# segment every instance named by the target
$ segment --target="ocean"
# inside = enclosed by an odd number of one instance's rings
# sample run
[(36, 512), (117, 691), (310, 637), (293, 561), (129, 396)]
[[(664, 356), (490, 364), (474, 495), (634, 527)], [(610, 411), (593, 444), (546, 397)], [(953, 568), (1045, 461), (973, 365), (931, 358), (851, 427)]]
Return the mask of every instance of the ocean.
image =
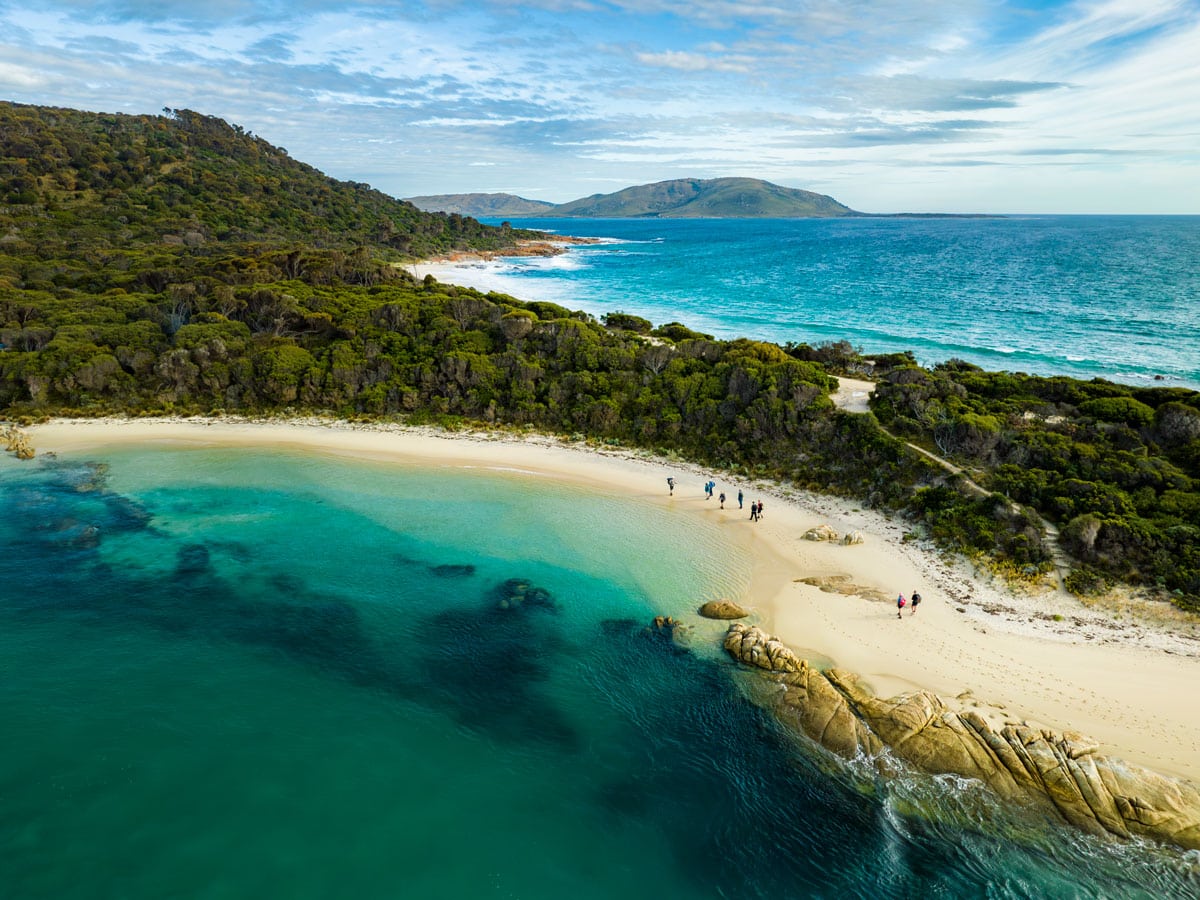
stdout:
[(1101, 841), (1019, 810), (1001, 808), (976, 784), (838, 761), (782, 730), (745, 698), (752, 681), (719, 652), (720, 624), (699, 622), (686, 651), (645, 632), (653, 615), (691, 616), (699, 601), (746, 591), (750, 563), (731, 554), (716, 526), (613, 492), (577, 488), (519, 471), (419, 467), (304, 452), (207, 447), (123, 447), (25, 462), (0, 456), (0, 897), (17, 898), (527, 898), (1155, 898), (1200, 896), (1200, 857), (1148, 844)]
[(458, 266), (438, 279), (501, 292), (523, 299), (549, 300), (597, 315), (617, 310), (645, 317), (657, 325), (675, 321), (721, 338), (739, 337), (813, 344), (845, 340), (867, 353), (910, 351), (925, 366), (957, 357), (989, 369), (1200, 389), (1200, 217), (1013, 216), (988, 218), (895, 218), (772, 220), (522, 219), (513, 225), (604, 239), (604, 244), (577, 247), (560, 257), (510, 259)]

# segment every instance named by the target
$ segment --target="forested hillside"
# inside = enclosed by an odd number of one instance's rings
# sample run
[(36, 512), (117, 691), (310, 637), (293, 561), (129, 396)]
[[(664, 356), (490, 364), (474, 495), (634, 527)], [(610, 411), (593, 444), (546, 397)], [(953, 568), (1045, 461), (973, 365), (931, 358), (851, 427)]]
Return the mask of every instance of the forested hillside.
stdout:
[[(1101, 381), (986, 372), (971, 364), (953, 360), (927, 371), (910, 362), (884, 371), (872, 405), (877, 416), (893, 433), (910, 438), (968, 468), (977, 481), (1004, 498), (1036, 509), (1060, 530), (1062, 547), (1078, 562), (1067, 585), (1082, 594), (1118, 581), (1156, 586), (1172, 593), (1180, 604), (1200, 610), (1200, 393), (1180, 388), (1138, 388)], [(961, 537), (963, 525), (957, 496), (930, 492), (921, 502), (927, 522)]]
[[(361, 184), (336, 181), (289, 157), (286, 152), (220, 119), (176, 109), (161, 117), (102, 114), (0, 102), (0, 248), (4, 253), (0, 278), (58, 284), (82, 263), (109, 262), (108, 258), (81, 260), (79, 252), (117, 251), (127, 256), (124, 267), (137, 265), (128, 252), (144, 245), (162, 253), (181, 246), (194, 251), (216, 244), (300, 242), (312, 248), (350, 248), (367, 245), (405, 257), (422, 257), (456, 248), (495, 249), (513, 244), (511, 233), (461, 216), (426, 213)], [(44, 267), (33, 266), (31, 257), (46, 262)]]

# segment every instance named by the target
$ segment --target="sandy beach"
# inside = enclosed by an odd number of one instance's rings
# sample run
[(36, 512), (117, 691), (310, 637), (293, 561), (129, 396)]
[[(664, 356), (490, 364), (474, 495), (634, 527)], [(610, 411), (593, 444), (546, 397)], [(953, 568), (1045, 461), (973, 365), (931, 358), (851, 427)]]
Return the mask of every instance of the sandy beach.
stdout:
[[(1103, 751), (1156, 771), (1200, 781), (1200, 705), (1188, 700), (1200, 675), (1200, 623), (1164, 604), (1132, 599), (1088, 606), (1065, 594), (1021, 595), (974, 573), (963, 561), (947, 560), (924, 542), (904, 540), (906, 527), (848, 501), (735, 480), (660, 458), (563, 443), (550, 438), (487, 433), (462, 433), (306, 419), (285, 422), (166, 418), (162, 419), (55, 420), (26, 430), (38, 452), (77, 453), (112, 444), (274, 446), (406, 463), (532, 471), (623, 496), (632, 504), (666, 505), (681, 515), (714, 518), (727, 530), (731, 553), (748, 554), (753, 573), (747, 596), (732, 598), (754, 609), (754, 620), (797, 650), (862, 674), (881, 696), (921, 688), (933, 690), (951, 703), (975, 709), (997, 724), (1016, 722), (1084, 733), (1100, 741)], [(847, 546), (803, 540), (804, 531), (821, 524), (864, 534), (864, 543)], [(763, 520), (754, 524), (736, 502), (737, 490), (766, 501)], [(918, 590), (924, 599), (918, 611), (897, 618), (895, 595)], [(703, 484), (711, 475), (729, 498), (723, 511), (704, 497)], [(857, 586), (852, 594), (832, 590), (832, 584)], [(666, 477), (676, 478), (675, 496), (668, 497)]]

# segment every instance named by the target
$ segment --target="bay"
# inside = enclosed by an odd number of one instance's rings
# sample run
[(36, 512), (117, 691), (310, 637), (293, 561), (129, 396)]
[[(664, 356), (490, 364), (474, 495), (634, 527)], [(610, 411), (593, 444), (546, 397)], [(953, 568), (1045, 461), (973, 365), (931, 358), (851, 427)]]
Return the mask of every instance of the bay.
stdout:
[(768, 220), (514, 219), (514, 225), (604, 239), (602, 244), (576, 247), (561, 257), (511, 259), (439, 269), (439, 280), (508, 293), (521, 299), (548, 300), (597, 315), (620, 310), (661, 324), (674, 320), (721, 338), (741, 337), (813, 344), (845, 340), (867, 353), (912, 351), (923, 365), (958, 357), (991, 370), (1114, 380), (1134, 384), (1200, 387), (1200, 217), (1092, 216)]
[[(976, 784), (840, 764), (784, 733), (744, 698), (745, 676), (719, 652), (716, 623), (700, 623), (689, 653), (643, 632), (653, 614), (690, 615), (698, 599), (745, 591), (748, 564), (729, 554), (718, 529), (661, 508), (640, 508), (618, 491), (583, 490), (526, 473), (405, 466), (307, 453), (208, 447), (191, 449), (126, 448), (26, 463), (0, 458), (0, 709), (6, 738), (0, 745), (0, 894), (15, 898), (308, 897), (959, 897), (1186, 897), (1200, 886), (1195, 855), (1139, 843), (1104, 842), (995, 803)], [(503, 608), (515, 579), (525, 583), (526, 604)]]

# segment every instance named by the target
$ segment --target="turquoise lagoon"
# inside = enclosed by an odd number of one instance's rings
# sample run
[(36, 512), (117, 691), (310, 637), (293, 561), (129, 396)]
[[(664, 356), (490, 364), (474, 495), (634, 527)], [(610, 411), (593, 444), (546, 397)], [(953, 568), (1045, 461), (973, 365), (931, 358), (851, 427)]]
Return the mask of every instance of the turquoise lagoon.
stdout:
[[(700, 622), (689, 654), (642, 633), (654, 614), (690, 615), (698, 599), (745, 591), (750, 570), (712, 525), (621, 493), (582, 490), (527, 473), (417, 467), (273, 450), (122, 448), (25, 463), (0, 459), (0, 896), (7, 898), (319, 898), (1186, 897), (1200, 893), (1197, 857), (1165, 848), (1101, 842), (997, 806), (974, 784), (843, 767), (786, 735), (744, 699), (739, 673), (717, 650), (718, 625)], [(514, 577), (546, 590), (551, 601), (500, 610), (497, 592)]]

